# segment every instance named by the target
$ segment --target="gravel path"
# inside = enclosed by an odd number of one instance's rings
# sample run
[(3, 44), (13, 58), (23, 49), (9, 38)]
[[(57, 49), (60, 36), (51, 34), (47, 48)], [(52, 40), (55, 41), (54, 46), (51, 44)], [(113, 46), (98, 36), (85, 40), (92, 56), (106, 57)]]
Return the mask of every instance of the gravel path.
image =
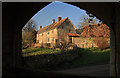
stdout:
[(110, 64), (103, 64), (101, 65), (95, 65), (89, 66), (81, 67), (70, 69), (63, 70), (53, 71), (46, 71), (46, 73), (51, 73), (64, 74), (69, 74), (67, 75), (71, 74), (69, 75), (82, 76), (88, 76), (101, 77), (107, 77), (105, 78), (110, 77), (110, 72), (109, 67), (110, 69)]

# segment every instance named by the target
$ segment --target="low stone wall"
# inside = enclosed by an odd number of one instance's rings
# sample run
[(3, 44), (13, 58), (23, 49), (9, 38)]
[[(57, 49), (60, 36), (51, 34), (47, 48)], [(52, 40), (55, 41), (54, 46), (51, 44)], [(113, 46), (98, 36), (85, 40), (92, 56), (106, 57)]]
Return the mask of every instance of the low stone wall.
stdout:
[[(96, 43), (94, 41), (95, 38), (89, 38), (77, 37), (72, 37), (72, 43), (74, 43), (76, 45), (78, 46), (76, 47), (85, 48), (98, 47)], [(109, 44), (110, 42), (110, 38), (106, 38), (108, 42)]]
[(44, 44), (40, 43), (37, 43), (33, 46), (40, 48), (40, 47), (49, 48), (54, 48), (55, 47), (55, 43), (42, 43)]
[(67, 61), (71, 61), (76, 58), (78, 57), (78, 51), (76, 50), (74, 51), (73, 49), (72, 51), (61, 53), (51, 54), (47, 54), (32, 56), (24, 57), (25, 61), (27, 64), (29, 66), (33, 68), (47, 67), (50, 68), (48, 67), (53, 67), (57, 65), (57, 66), (60, 65), (60, 64), (65, 62), (66, 64)]

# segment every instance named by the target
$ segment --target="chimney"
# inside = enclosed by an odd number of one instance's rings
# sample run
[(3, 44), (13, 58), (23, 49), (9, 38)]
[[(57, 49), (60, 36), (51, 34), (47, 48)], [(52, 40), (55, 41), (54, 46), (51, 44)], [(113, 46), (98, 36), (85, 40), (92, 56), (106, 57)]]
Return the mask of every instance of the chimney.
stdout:
[(52, 23), (55, 23), (55, 19), (54, 20), (53, 18)]
[(42, 27), (43, 26), (40, 26), (40, 30)]
[(62, 18), (60, 17), (58, 17), (57, 19), (58, 23)]

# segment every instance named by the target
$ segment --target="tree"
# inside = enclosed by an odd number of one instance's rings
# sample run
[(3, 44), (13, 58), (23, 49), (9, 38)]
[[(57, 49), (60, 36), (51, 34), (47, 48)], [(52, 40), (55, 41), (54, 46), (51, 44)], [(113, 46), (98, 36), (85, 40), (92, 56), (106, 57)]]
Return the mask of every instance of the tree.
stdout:
[(95, 24), (90, 26), (86, 26), (83, 28), (83, 32), (80, 34), (84, 37), (102, 37), (109, 38), (110, 36), (110, 29), (106, 24), (100, 23), (102, 24)]
[(89, 25), (89, 21), (88, 16), (83, 16), (80, 18), (80, 22), (78, 26), (78, 29), (82, 29), (85, 25)]
[(106, 38), (95, 38), (94, 41), (97, 45), (99, 49), (103, 50), (104, 49), (110, 46), (109, 45), (109, 44)]
[(102, 22), (98, 19), (92, 14), (86, 11), (87, 15), (85, 15), (80, 18), (80, 22), (78, 26), (79, 27), (77, 28), (82, 30), (84, 26), (97, 23), (98, 23)]
[(24, 26), (22, 30), (23, 30), (24, 33), (24, 31), (29, 32), (37, 29), (35, 21), (32, 19), (30, 20), (29, 20), (25, 26)]
[(65, 50), (69, 45), (69, 40), (67, 36), (67, 33), (63, 30), (60, 28), (59, 27), (58, 32), (59, 36), (58, 34), (59, 44), (60, 42), (59, 46), (61, 49), (61, 51)]
[(36, 41), (36, 33), (37, 35), (36, 26), (36, 22), (35, 24), (34, 20), (29, 20), (31, 21), (27, 21), (29, 22), (23, 27), (22, 32), (22, 46), (24, 47), (28, 46), (32, 43), (35, 43)]

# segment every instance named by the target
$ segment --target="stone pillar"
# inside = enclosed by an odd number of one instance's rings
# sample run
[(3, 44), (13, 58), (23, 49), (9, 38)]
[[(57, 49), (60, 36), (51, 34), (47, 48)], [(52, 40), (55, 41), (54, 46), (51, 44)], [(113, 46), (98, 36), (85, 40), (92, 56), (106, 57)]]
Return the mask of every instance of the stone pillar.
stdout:
[(110, 50), (111, 48), (110, 55), (110, 76), (114, 77), (113, 76), (115, 77), (115, 39), (113, 30), (111, 28), (110, 33)]
[[(23, 67), (25, 64), (24, 60), (23, 60), (23, 57), (22, 57), (22, 29), (19, 29), (17, 31), (15, 31), (16, 34), (14, 35), (13, 46), (14, 47), (13, 53), (14, 52), (13, 58), (14, 57), (14, 65), (15, 65), (15, 67), (20, 67), (20, 68)], [(16, 28), (17, 29), (17, 28)]]
[(110, 43), (111, 47), (110, 58), (110, 76), (113, 77), (120, 78), (120, 5), (118, 4), (116, 4), (114, 9), (115, 9), (114, 13), (115, 12), (114, 16), (113, 20), (114, 18), (114, 23), (112, 29), (110, 33)]
[(116, 56), (117, 54), (116, 58), (117, 56), (116, 60), (117, 64), (116, 67), (117, 65), (116, 71), (117, 69), (117, 77), (120, 78), (120, 4), (116, 4), (116, 15), (115, 13), (116, 17), (115, 23), (116, 22), (115, 26), (116, 28), (115, 27), (116, 31), (116, 54), (117, 52)]

